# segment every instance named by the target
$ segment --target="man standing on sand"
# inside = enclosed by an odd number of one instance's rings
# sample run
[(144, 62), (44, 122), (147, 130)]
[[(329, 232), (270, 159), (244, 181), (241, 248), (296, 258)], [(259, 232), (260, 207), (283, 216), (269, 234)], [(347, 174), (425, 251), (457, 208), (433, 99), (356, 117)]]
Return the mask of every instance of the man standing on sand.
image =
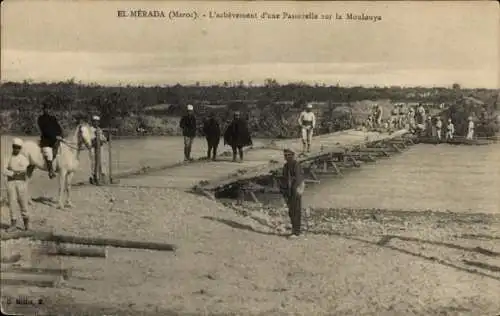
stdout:
[(234, 118), (227, 128), (224, 134), (224, 143), (230, 145), (232, 149), (233, 155), (233, 162), (237, 162), (237, 152), (239, 153), (240, 161), (241, 163), (243, 160), (243, 147), (253, 145), (253, 144), (247, 122), (242, 118), (240, 112), (236, 111), (234, 114)]
[(23, 144), (23, 140), (14, 137), (12, 147), (12, 154), (2, 173), (7, 179), (8, 198), (11, 223), (9, 230), (15, 230), (17, 227), (17, 222), (14, 215), (14, 209), (19, 206), (24, 224), (24, 229), (29, 230), (29, 220), (27, 212), (28, 208), (28, 204), (27, 169), (29, 165), (29, 160), (24, 155), (20, 154)]
[(63, 133), (62, 129), (55, 116), (50, 114), (48, 105), (45, 103), (43, 106), (43, 114), (39, 116), (37, 121), (40, 132), (41, 133), (40, 146), (42, 148), (42, 152), (47, 165), (50, 180), (56, 176), (53, 167), (53, 156), (56, 151), (57, 137), (63, 137)]
[(193, 113), (194, 108), (191, 104), (187, 104), (187, 114), (182, 117), (180, 121), (180, 128), (182, 129), (182, 133), (184, 137), (184, 161), (192, 161), (191, 153), (193, 141), (196, 135), (197, 125), (196, 119)]
[(294, 151), (290, 149), (284, 149), (284, 157), (286, 162), (283, 168), (283, 171), (281, 187), (281, 192), (285, 200), (288, 207), (290, 220), (292, 225), (292, 233), (289, 238), (295, 238), (301, 235), (301, 221), (302, 201), (302, 197), (305, 187), (303, 171), (299, 163), (296, 159), (296, 155)]
[(221, 135), (221, 131), (220, 126), (217, 120), (214, 112), (211, 112), (208, 119), (204, 122), (203, 131), (205, 135), (207, 142), (207, 159), (210, 159), (212, 157), (213, 162), (216, 160), (217, 150), (220, 140)]
[(438, 142), (440, 142), (442, 137), (442, 122), (440, 116), (437, 116), (436, 119), (436, 134)]
[(307, 103), (306, 109), (300, 114), (299, 119), (299, 124), (301, 128), (302, 135), (303, 153), (307, 150), (307, 152), (310, 152), (310, 148), (312, 140), (313, 132), (316, 125), (316, 119), (315, 115), (312, 111), (312, 105)]
[(451, 118), (449, 118), (448, 121), (447, 129), (446, 138), (447, 141), (452, 140), (454, 135), (455, 129), (454, 125)]
[(471, 116), (469, 116), (468, 119), (468, 129), (466, 139), (468, 140), (472, 140), (474, 136), (474, 124), (473, 120)]

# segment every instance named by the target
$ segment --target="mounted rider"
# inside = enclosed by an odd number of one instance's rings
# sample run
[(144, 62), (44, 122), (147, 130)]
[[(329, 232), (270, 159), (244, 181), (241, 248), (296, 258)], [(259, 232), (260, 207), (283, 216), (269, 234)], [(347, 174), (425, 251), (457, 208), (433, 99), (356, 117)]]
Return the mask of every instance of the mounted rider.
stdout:
[(55, 170), (53, 170), (53, 164), (54, 154), (57, 153), (57, 146), (58, 144), (57, 137), (63, 137), (63, 131), (56, 117), (49, 113), (49, 106), (46, 102), (43, 105), (43, 114), (39, 116), (37, 121), (39, 129), (41, 134), (40, 145), (46, 164), (50, 179), (55, 178)]

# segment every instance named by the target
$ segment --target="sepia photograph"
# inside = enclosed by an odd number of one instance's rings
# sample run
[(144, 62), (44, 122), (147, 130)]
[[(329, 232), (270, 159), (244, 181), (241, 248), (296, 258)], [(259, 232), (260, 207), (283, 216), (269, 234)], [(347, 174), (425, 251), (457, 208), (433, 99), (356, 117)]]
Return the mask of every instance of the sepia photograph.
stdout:
[(21, 0), (1, 2), (0, 135), (0, 215), (1, 257), (0, 280), (1, 312), (6, 315), (33, 315), (158, 316), (177, 315), (500, 316), (500, 9), (497, 1), (104, 1)]

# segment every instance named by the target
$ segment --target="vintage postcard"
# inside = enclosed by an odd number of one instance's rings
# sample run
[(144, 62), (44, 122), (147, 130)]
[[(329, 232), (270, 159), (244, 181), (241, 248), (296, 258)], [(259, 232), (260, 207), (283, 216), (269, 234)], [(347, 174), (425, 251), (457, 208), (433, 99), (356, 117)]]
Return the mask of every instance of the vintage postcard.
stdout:
[(1, 307), (4, 314), (19, 315), (500, 315), (500, 120), (499, 7), (496, 1), (392, 1), (388, 2), (258, 1), (17, 1), (1, 2), (1, 68), (0, 109)]

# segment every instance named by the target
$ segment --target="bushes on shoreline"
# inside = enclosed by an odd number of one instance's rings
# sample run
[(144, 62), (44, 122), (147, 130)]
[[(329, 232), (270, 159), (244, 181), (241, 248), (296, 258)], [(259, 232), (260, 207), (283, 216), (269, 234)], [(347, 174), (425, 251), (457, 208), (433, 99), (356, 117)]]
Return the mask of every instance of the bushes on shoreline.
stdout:
[[(301, 83), (281, 85), (269, 78), (263, 86), (247, 86), (240, 82), (236, 84), (228, 83), (206, 87), (198, 85), (188, 86), (177, 85), (166, 87), (108, 87), (78, 84), (71, 80), (57, 83), (16, 83), (8, 82), (1, 85), (0, 94), (0, 133), (38, 135), (36, 121), (43, 100), (52, 106), (64, 129), (69, 129), (75, 126), (79, 117), (89, 117), (93, 114), (101, 115), (103, 126), (117, 127), (119, 135), (138, 135), (142, 129), (152, 135), (179, 135), (178, 119), (184, 113), (185, 104), (194, 104), (200, 126), (210, 111), (214, 111), (224, 127), (231, 118), (234, 110), (240, 110), (248, 119), (250, 128), (254, 133), (254, 137), (268, 137), (279, 138), (298, 137), (300, 132), (297, 119), (306, 101), (315, 101), (321, 103), (314, 108), (318, 118), (317, 134), (351, 128), (362, 123), (366, 118), (373, 100), (388, 100), (384, 106), (389, 106), (389, 100), (400, 102), (455, 103), (457, 88), (426, 88), (376, 87), (372, 88), (328, 86), (320, 85), (311, 86)], [(498, 91), (483, 89), (467, 90), (462, 88), (461, 93), (471, 95), (481, 99), (487, 106), (488, 111), (498, 110)], [(474, 107), (451, 107), (448, 114), (456, 116), (457, 133), (463, 133), (463, 128), (460, 122), (473, 112), (479, 115)], [(487, 121), (485, 129), (489, 134), (499, 127)], [(147, 110), (158, 104), (165, 105), (153, 110)]]

